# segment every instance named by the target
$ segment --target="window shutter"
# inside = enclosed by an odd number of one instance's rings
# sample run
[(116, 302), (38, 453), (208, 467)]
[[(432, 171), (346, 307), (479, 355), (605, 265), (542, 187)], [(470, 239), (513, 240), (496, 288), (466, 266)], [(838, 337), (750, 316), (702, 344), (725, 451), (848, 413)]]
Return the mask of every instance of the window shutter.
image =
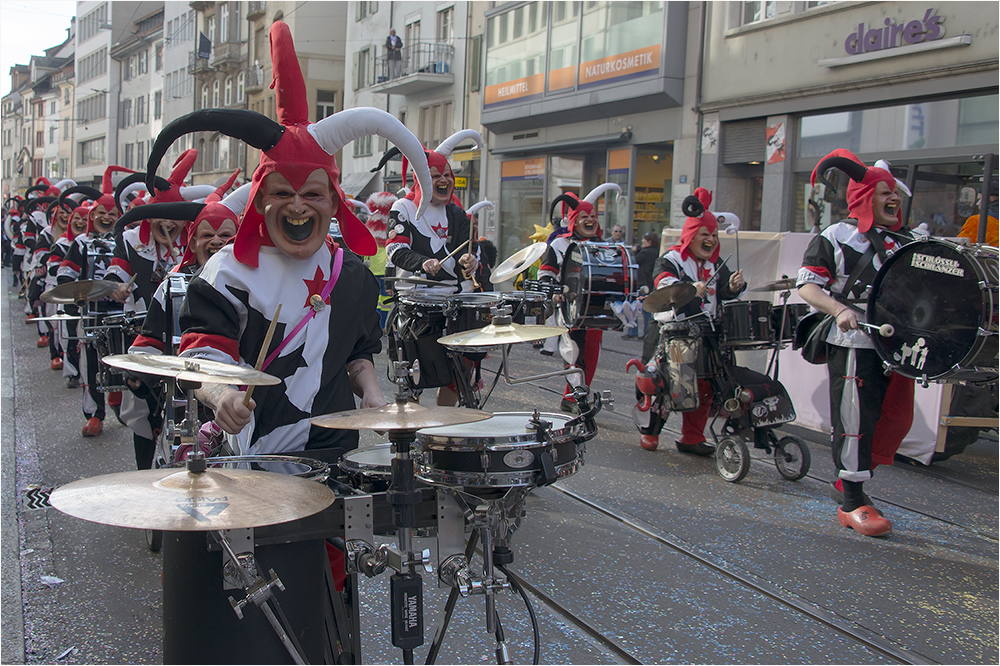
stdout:
[(766, 156), (766, 119), (755, 119), (751, 120), (724, 123), (722, 137), (722, 163), (727, 164), (743, 164), (753, 161), (764, 161)]
[(373, 44), (369, 48), (369, 53), (370, 73), (367, 79), (367, 85), (373, 85), (377, 80), (376, 76), (377, 74), (377, 62), (378, 46)]
[(360, 56), (360, 52), (355, 52), (353, 55), (352, 85), (352, 90), (357, 90), (360, 88), (359, 79), (359, 73), (360, 69), (359, 64)]
[(364, 2), (360, 1), (355, 3), (355, 22), (360, 21), (363, 17), (363, 13), (362, 13)]
[(470, 41), (469, 62), (470, 69), (468, 78), (469, 84), (469, 91), (474, 92), (479, 91), (480, 87), (481, 54), (482, 48), (482, 35), (474, 35)]

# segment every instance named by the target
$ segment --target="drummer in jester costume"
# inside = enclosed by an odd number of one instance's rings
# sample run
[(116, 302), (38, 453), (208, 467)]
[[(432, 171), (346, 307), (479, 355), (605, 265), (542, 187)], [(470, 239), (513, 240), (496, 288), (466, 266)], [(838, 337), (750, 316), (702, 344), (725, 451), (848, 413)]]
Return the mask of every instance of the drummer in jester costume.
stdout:
[(326, 237), (332, 217), (336, 216), (346, 245), (359, 255), (372, 256), (378, 248), (370, 233), (345, 205), (334, 154), (347, 143), (364, 135), (379, 134), (402, 148), (428, 190), (431, 185), (420, 143), (393, 116), (375, 109), (350, 109), (310, 125), (305, 85), (287, 25), (280, 21), (271, 26), (270, 37), (279, 123), (252, 111), (214, 109), (199, 111), (174, 121), (162, 131), (152, 149), (146, 174), (152, 174), (172, 141), (185, 133), (212, 128), (244, 140), (263, 151), (235, 242), (211, 257), (189, 286), (181, 314), (181, 355), (253, 365), (278, 306), (282, 307), (264, 371), (283, 380), (278, 386), (258, 387), (248, 405), (243, 405), (244, 392), (230, 386), (207, 386), (198, 391), (199, 399), (216, 411), (216, 423), (229, 434), (238, 435), (237, 453), (275, 453), (334, 447), (349, 449), (357, 447), (358, 433), (311, 427), (310, 417), (355, 408), (355, 394), (361, 397), (361, 407), (378, 407), (386, 404), (377, 382), (372, 359), (382, 348), (377, 304), (378, 282), (358, 258)]
[[(654, 318), (660, 323), (694, 318), (695, 323), (707, 326), (709, 321), (717, 316), (722, 301), (734, 299), (747, 287), (741, 271), (732, 272), (719, 257), (718, 221), (708, 209), (712, 197), (708, 190), (699, 187), (683, 201), (682, 209), (687, 216), (678, 245), (672, 246), (653, 266), (654, 285), (657, 290), (682, 282), (693, 284), (696, 294), (689, 302), (666, 312), (654, 314)], [(699, 405), (697, 409), (683, 412), (681, 438), (674, 444), (679, 451), (701, 456), (712, 455), (714, 447), (706, 443), (704, 432), (713, 403), (713, 392), (707, 378), (698, 377)], [(647, 450), (655, 450), (659, 443), (659, 434), (665, 421), (665, 415), (658, 409), (659, 401), (653, 400), (653, 406), (643, 413), (633, 412), (640, 434), (640, 445)], [(646, 334), (643, 361), (648, 362), (659, 338), (659, 325)], [(641, 372), (637, 379), (637, 394), (652, 395), (651, 386), (644, 384), (646, 380)], [(703, 344), (713, 344), (710, 340), (704, 339)]]
[(811, 182), (824, 181), (827, 169), (837, 168), (851, 176), (846, 195), (850, 217), (830, 225), (812, 240), (805, 253), (797, 278), (798, 292), (813, 308), (837, 318), (827, 338), (827, 365), (830, 381), (832, 454), (839, 475), (832, 493), (842, 503), (836, 514), (840, 524), (866, 536), (888, 536), (893, 525), (876, 509), (862, 487), (878, 465), (889, 465), (913, 422), (914, 381), (894, 372), (886, 376), (882, 362), (868, 334), (859, 326), (872, 284), (885, 260), (914, 236), (902, 228), (901, 197), (896, 193), (897, 181), (887, 169), (865, 166), (852, 152), (839, 148), (823, 158), (813, 171)]

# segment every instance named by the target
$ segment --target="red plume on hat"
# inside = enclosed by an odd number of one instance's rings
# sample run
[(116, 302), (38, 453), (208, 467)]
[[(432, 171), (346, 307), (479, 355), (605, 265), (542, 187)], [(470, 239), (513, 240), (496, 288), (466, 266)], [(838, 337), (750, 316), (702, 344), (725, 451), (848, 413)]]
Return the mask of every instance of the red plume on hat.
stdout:
[[(716, 218), (708, 209), (712, 201), (712, 193), (705, 188), (697, 187), (693, 195), (688, 195), (682, 202), (682, 211), (687, 217), (682, 229), (681, 236), (678, 244), (669, 249), (679, 251), (683, 260), (687, 260), (690, 255), (690, 246), (699, 230), (703, 227), (713, 234), (718, 232), (718, 223)], [(720, 253), (720, 247), (718, 242), (708, 260), (713, 263), (717, 261)]]
[[(851, 216), (858, 221), (858, 230), (866, 234), (874, 223), (873, 202), (875, 187), (879, 182), (883, 182), (893, 191), (898, 183), (890, 171), (876, 167), (866, 167), (860, 159), (850, 151), (845, 149), (836, 149), (821, 160), (813, 170), (810, 183), (815, 187), (817, 180), (829, 187), (833, 186), (825, 177), (826, 171), (834, 167), (846, 173), (851, 179), (846, 195), (848, 208)], [(896, 232), (902, 225), (901, 211), (897, 211), (897, 223), (889, 229)]]
[(261, 114), (249, 110), (227, 109), (203, 109), (174, 120), (160, 133), (151, 151), (147, 168), (147, 185), (151, 186), (152, 175), (170, 144), (181, 135), (197, 131), (215, 131), (240, 139), (262, 151), (260, 163), (252, 178), (252, 188), (234, 248), (234, 257), (243, 264), (257, 267), (260, 246), (272, 244), (261, 213), (257, 211), (254, 203), (266, 176), (279, 172), (297, 191), (313, 171), (320, 169), (327, 173), (338, 207), (336, 215), (345, 242), (353, 252), (369, 256), (377, 253), (377, 245), (367, 229), (345, 204), (345, 196), (340, 186), (335, 154), (350, 142), (367, 135), (378, 134), (398, 146), (416, 168), (418, 179), (427, 188), (432, 187), (425, 154), (418, 140), (392, 115), (374, 108), (356, 108), (336, 113), (316, 123), (309, 124), (306, 89), (289, 28), (283, 21), (277, 21), (270, 28), (270, 41), (278, 123)]
[(387, 235), (387, 226), (392, 205), (396, 202), (397, 198), (392, 192), (377, 192), (369, 196), (365, 203), (370, 212), (365, 224), (374, 236), (379, 247), (384, 247)]

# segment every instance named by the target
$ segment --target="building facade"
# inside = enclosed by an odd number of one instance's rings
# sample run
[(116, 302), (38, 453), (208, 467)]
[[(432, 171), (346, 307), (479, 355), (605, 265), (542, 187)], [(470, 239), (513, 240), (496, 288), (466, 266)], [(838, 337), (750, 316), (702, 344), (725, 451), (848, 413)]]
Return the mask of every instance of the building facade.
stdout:
[[(163, 125), (194, 110), (195, 88), (193, 75), (189, 71), (192, 54), (195, 50), (198, 36), (197, 23), (197, 13), (185, 2), (164, 2), (163, 57)], [(158, 175), (166, 177), (170, 174), (171, 166), (180, 154), (192, 146), (192, 135), (185, 135), (174, 142), (167, 152), (158, 169)]]
[(845, 208), (843, 186), (837, 194), (808, 186), (810, 173), (819, 160), (834, 148), (847, 148), (869, 164), (880, 158), (889, 161), (897, 177), (906, 181), (915, 195), (904, 202), (913, 226), (924, 223), (934, 235), (953, 236), (972, 212), (983, 171), (983, 155), (998, 153), (998, 5), (978, 2), (923, 3), (905, 2), (732, 2), (707, 4), (700, 83), (692, 101), (700, 113), (699, 183), (715, 191), (720, 209), (738, 213), (747, 228), (774, 231), (806, 231), (839, 218)]

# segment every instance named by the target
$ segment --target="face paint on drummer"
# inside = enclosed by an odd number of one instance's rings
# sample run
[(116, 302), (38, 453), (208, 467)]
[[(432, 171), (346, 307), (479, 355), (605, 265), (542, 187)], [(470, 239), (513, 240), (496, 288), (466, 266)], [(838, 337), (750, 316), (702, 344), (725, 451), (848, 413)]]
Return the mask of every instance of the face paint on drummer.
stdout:
[(237, 231), (235, 220), (225, 219), (216, 230), (208, 221), (200, 221), (192, 241), (193, 250), (199, 265), (204, 265), (210, 257), (227, 244), (235, 235)]
[(310, 257), (321, 248), (329, 231), (330, 221), (336, 214), (339, 207), (339, 201), (334, 194), (333, 187), (326, 172), (317, 168), (307, 178), (297, 191), (286, 178), (277, 172), (267, 175), (254, 203), (256, 210), (263, 215), (267, 231), (274, 246), (284, 254), (295, 259), (304, 260)]
[(709, 260), (719, 242), (718, 237), (718, 231), (710, 232), (707, 227), (702, 226), (697, 231), (694, 238), (688, 247), (689, 252), (700, 260)]
[(590, 238), (597, 234), (599, 227), (596, 210), (582, 210), (577, 217), (574, 226), (574, 231), (576, 235), (585, 238)]

